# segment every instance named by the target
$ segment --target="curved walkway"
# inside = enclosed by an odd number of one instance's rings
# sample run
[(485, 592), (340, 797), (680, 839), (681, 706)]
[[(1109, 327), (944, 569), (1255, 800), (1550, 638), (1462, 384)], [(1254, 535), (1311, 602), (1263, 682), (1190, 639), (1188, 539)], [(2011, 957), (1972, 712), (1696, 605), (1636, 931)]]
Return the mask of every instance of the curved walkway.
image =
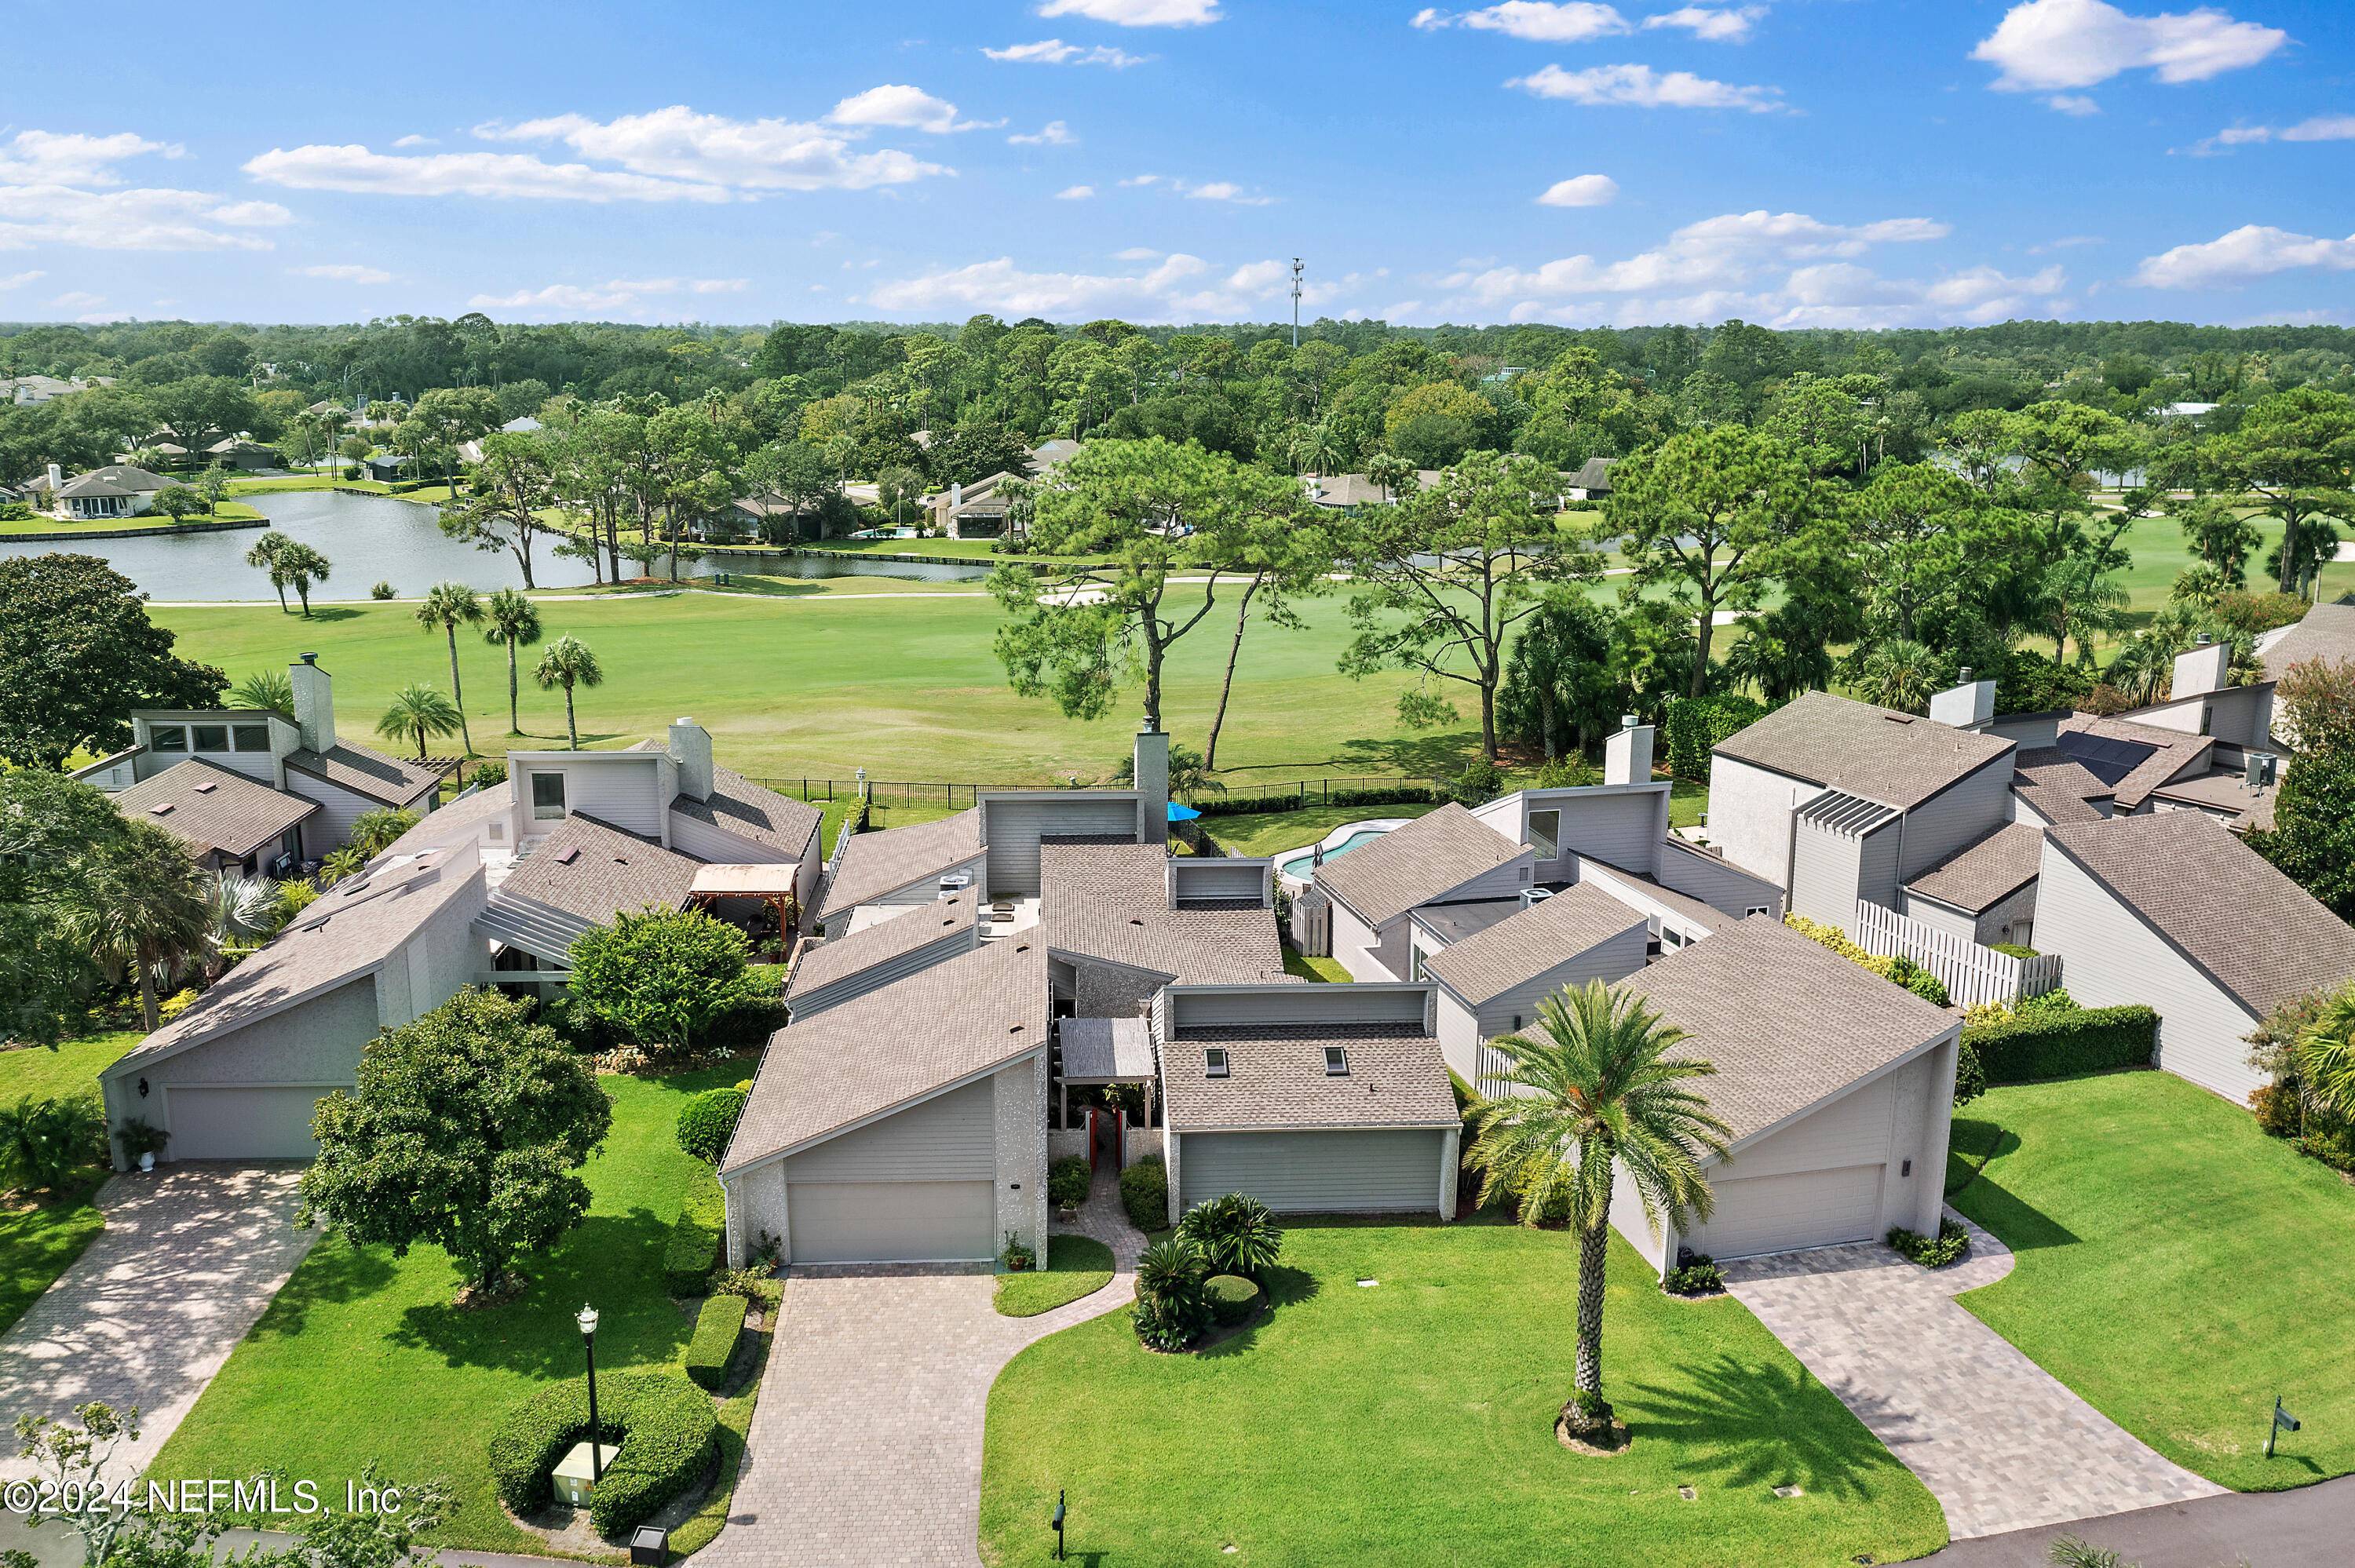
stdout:
[(986, 1401), (999, 1370), (1029, 1343), (1133, 1301), (1135, 1266), (1145, 1239), (1125, 1219), (1112, 1171), (1101, 1171), (1075, 1225), (1060, 1228), (1096, 1237), (1113, 1248), (1116, 1273), (1106, 1287), (1032, 1319), (1003, 1318), (994, 1308), (995, 1277), (984, 1267), (915, 1265), (794, 1269), (785, 1281), (778, 1328), (727, 1530), (694, 1558), (707, 1568), (837, 1568), (853, 1562), (904, 1568), (975, 1568)]

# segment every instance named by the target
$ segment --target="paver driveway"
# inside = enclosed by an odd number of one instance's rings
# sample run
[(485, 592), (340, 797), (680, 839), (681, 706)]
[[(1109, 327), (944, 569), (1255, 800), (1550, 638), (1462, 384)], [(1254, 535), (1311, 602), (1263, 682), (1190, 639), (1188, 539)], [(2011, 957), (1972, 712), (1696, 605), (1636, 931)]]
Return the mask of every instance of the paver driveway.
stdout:
[[(187, 1161), (112, 1177), (94, 1200), (106, 1217), (105, 1230), (0, 1340), (0, 1427), (25, 1411), (63, 1417), (72, 1405), (93, 1400), (142, 1411), (142, 1438), (118, 1451), (111, 1476), (133, 1476), (153, 1457), (320, 1234), (293, 1227), (302, 1161), (231, 1162)], [(0, 1475), (25, 1475), (30, 1467), (5, 1457)]]
[(1925, 1272), (1879, 1244), (1865, 1244), (1727, 1264), (1725, 1274), (1732, 1292), (1924, 1483), (1945, 1510), (1950, 1532), (1957, 1541), (2218, 1495), (2224, 1489), (2175, 1465), (2131, 1436), (1954, 1301), (1951, 1295), (1992, 1282), (2009, 1270), (2010, 1256), (2001, 1243), (1973, 1224), (1973, 1255), (1952, 1271)]
[(794, 1270), (785, 1283), (778, 1328), (728, 1528), (695, 1558), (701, 1568), (839, 1568), (847, 1563), (908, 1568), (975, 1568), (986, 1397), (1000, 1368), (1033, 1341), (1134, 1300), (1134, 1266), (1144, 1238), (1126, 1223), (1109, 1169), (1099, 1179), (1074, 1228), (1112, 1246), (1117, 1272), (1107, 1287), (1052, 1311), (1029, 1319), (1001, 1318), (993, 1308), (993, 1276), (905, 1265)]

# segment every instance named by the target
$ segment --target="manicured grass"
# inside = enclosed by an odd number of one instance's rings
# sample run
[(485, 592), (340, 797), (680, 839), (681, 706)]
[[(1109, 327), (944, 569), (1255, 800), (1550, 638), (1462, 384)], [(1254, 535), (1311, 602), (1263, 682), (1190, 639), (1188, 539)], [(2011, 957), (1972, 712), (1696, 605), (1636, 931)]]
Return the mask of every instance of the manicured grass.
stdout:
[(0, 1050), (0, 1101), (11, 1104), (27, 1094), (37, 1100), (74, 1092), (86, 1096), (95, 1105), (99, 1102), (98, 1075), (144, 1037), (142, 1030), (102, 1032), (62, 1042), (55, 1050), (38, 1045)]
[(92, 519), (82, 522), (37, 515), (30, 519), (0, 521), (0, 536), (29, 535), (118, 534), (125, 532), (168, 533), (189, 525), (226, 522), (261, 521), (262, 514), (255, 509), (234, 501), (224, 500), (212, 514), (200, 513), (177, 522), (164, 515), (150, 514), (120, 518)]
[[(2347, 1360), (2347, 1326), (2355, 1320), (2355, 1192), (2331, 1170), (2263, 1135), (2250, 1114), (2166, 1073), (2148, 1071), (1993, 1089), (1967, 1113), (2004, 1128), (1996, 1154), (1955, 1205), (2006, 1242), (2019, 1260), (2009, 1278), (1960, 1298), (1960, 1302), (2110, 1417), (2176, 1463), (2238, 1490), (2279, 1489), (2355, 1470), (2355, 1374)], [(2267, 1418), (2277, 1393), (2305, 1424), (2268, 1463), (2262, 1455)]]
[(229, 493), (232, 495), (305, 491), (343, 490), (381, 495), (389, 493), (389, 485), (370, 480), (348, 481), (325, 471), (231, 481)]
[(586, 1300), (600, 1309), (597, 1351), (601, 1371), (676, 1364), (692, 1326), (663, 1293), (660, 1258), (696, 1166), (675, 1144), (676, 1113), (689, 1095), (744, 1077), (741, 1063), (662, 1079), (600, 1078), (614, 1102), (614, 1125), (602, 1153), (584, 1171), (594, 1195), (589, 1215), (550, 1253), (519, 1260), (532, 1285), (518, 1299), (484, 1311), (461, 1311), (451, 1300), (461, 1277), (441, 1249), (421, 1245), (404, 1258), (325, 1238), (301, 1265), (156, 1459), (157, 1474), (247, 1475), (273, 1465), (317, 1480), (325, 1496), (376, 1456), (392, 1478), (448, 1475), (457, 1507), (436, 1543), (481, 1550), (545, 1552), (545, 1542), (508, 1523), (499, 1508), (484, 1446), (493, 1425), (514, 1403), (555, 1381), (581, 1376), (583, 1352), (573, 1316)]
[[(1159, 1356), (1142, 1348), (1124, 1312), (1096, 1318), (1028, 1348), (1002, 1372), (989, 1401), (981, 1511), (983, 1561), (993, 1564), (1045, 1563), (1054, 1542), (1045, 1526), (1060, 1489), (1069, 1489), (1071, 1558), (1110, 1565), (1557, 1563), (1587, 1565), (1845, 1564), (1863, 1553), (1883, 1563), (1925, 1553), (1947, 1540), (1941, 1510), (1921, 1484), (1735, 1300), (1668, 1301), (1629, 1247), (1614, 1237), (1604, 1352), (1610, 1397), (1637, 1435), (1631, 1451), (1604, 1459), (1570, 1454), (1550, 1429), (1571, 1385), (1576, 1269), (1572, 1237), (1504, 1224), (1328, 1221), (1287, 1225), (1272, 1318), (1201, 1356)], [(1780, 1500), (1770, 1489), (1788, 1482), (1806, 1495)]]
[(57, 1194), (40, 1194), (40, 1205), (12, 1209), (8, 1204), (33, 1202), (23, 1193), (0, 1199), (0, 1333), (5, 1333), (103, 1230), (103, 1215), (89, 1200), (108, 1172), (94, 1170)]
[(994, 1301), (997, 1313), (1010, 1317), (1032, 1317), (1087, 1296), (1110, 1283), (1115, 1262), (1108, 1245), (1091, 1237), (1060, 1233), (1050, 1236), (1049, 1263), (1046, 1270), (1000, 1276)]
[(1286, 946), (1283, 951), (1284, 972), (1313, 983), (1348, 983), (1354, 979), (1338, 960), (1328, 956), (1304, 955)]
[(758, 1335), (758, 1349), (743, 1391), (721, 1404), (719, 1413), (719, 1469), (712, 1492), (697, 1512), (670, 1531), (669, 1549), (674, 1559), (686, 1557), (709, 1543), (727, 1522), (742, 1463), (747, 1439), (773, 1335), (777, 1305), (773, 1300), (763, 1304), (766, 1326)]
[(1677, 779), (1673, 781), (1670, 800), (1670, 826), (1674, 828), (1696, 825), (1708, 810), (1709, 785), (1704, 780)]

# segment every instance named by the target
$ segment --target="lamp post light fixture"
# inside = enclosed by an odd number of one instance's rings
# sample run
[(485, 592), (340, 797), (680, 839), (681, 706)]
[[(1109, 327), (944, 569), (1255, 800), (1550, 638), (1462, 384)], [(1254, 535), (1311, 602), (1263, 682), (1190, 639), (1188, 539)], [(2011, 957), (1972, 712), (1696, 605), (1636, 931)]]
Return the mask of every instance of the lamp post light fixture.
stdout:
[(590, 1427), (590, 1442), (592, 1482), (602, 1482), (602, 1454), (601, 1427), (598, 1415), (593, 1351), (593, 1339), (600, 1316), (593, 1308), (585, 1304), (575, 1319), (583, 1336), (587, 1368)]
[(1054, 1560), (1060, 1561), (1065, 1559), (1064, 1545), (1064, 1534), (1066, 1516), (1065, 1491), (1059, 1489), (1058, 1501), (1051, 1519), (1051, 1525), (1058, 1538)]

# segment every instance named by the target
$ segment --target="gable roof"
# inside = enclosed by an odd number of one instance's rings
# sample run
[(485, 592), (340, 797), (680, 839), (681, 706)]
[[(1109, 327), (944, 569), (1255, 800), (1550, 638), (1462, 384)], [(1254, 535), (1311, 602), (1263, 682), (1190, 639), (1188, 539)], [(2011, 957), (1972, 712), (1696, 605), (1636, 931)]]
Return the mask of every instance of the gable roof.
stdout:
[(681, 794), (670, 802), (670, 810), (741, 839), (776, 850), (790, 859), (799, 860), (806, 852), (811, 839), (819, 830), (824, 813), (818, 809), (754, 783), (729, 768), (714, 767), (712, 793), (703, 801)]
[(2355, 604), (2331, 602), (2312, 606), (2301, 620), (2288, 629), (2262, 651), (2266, 679), (2278, 681), (2295, 663), (2318, 659), (2339, 661), (2355, 660)]
[(2041, 859), (2043, 830), (2029, 821), (2005, 823), (1933, 867), (1909, 884), (1907, 891), (1974, 914), (1985, 910), (2037, 878)]
[[(1436, 1127), (1460, 1125), (1440, 1044), (1418, 1024), (1359, 1022), (1332, 1024), (1283, 1023), (1183, 1029), (1161, 1047), (1161, 1087), (1167, 1126), (1190, 1132), (1211, 1128)], [(1228, 1051), (1228, 1076), (1207, 1077), (1202, 1051), (1215, 1045)], [(1348, 1073), (1335, 1076), (1325, 1070), (1325, 1048), (1339, 1044), (1347, 1053)]]
[(420, 821), (388, 847), (388, 853), (414, 853), (472, 837), (485, 821), (497, 820), (513, 810), (512, 782), (504, 782), (475, 790), (422, 817)]
[(118, 463), (105, 465), (75, 476), (60, 486), (57, 493), (61, 500), (83, 496), (117, 497), (150, 493), (170, 485), (173, 481), (134, 466)]
[(1169, 977), (1175, 983), (1243, 984), (1296, 980), (1284, 973), (1280, 938), (1273, 910), (1257, 905), (1241, 909), (1174, 909), (1168, 906), (1167, 850), (1160, 845), (1042, 842), (1039, 936), (1050, 948)]
[(1712, 747), (1713, 753), (1820, 786), (1856, 794), (1902, 810), (1911, 810), (2015, 747), (2013, 742), (2001, 736), (1963, 730), (1923, 717), (1819, 692), (1808, 692)]
[(1374, 927), (1383, 926), (1420, 903), (1435, 900), (1529, 852), (1473, 816), (1460, 804), (1450, 802), (1315, 868), (1313, 882)]
[(2355, 930), (2215, 819), (2199, 810), (2179, 810), (2114, 818), (2104, 822), (2053, 828), (2046, 840), (2109, 890), (2260, 1018), (2283, 1001), (2316, 988), (2335, 985), (2355, 974)]
[(125, 788), (112, 797), (123, 815), (155, 821), (202, 851), (218, 851), (238, 860), (281, 838), (287, 830), (322, 810), (320, 804), (201, 758), (190, 758)]
[(2110, 782), (2118, 811), (2129, 812), (2141, 804), (2156, 787), (2183, 773), (2205, 773), (2214, 739), (2118, 718), (2078, 713), (2060, 721), (2058, 747), (2094, 777)]
[(993, 942), (790, 1025), (773, 1035), (719, 1170), (726, 1176), (904, 1107), (1045, 1049), (1049, 1040), (1049, 993), (1045, 946), (1018, 938)]
[(970, 937), (975, 926), (977, 895), (972, 889), (921, 906), (910, 906), (907, 911), (846, 936), (805, 943), (799, 951), (784, 993), (788, 1005), (796, 996), (807, 996), (837, 981), (961, 933)]
[(618, 911), (634, 912), (648, 905), (670, 910), (684, 906), (698, 862), (610, 826), (577, 810), (527, 856), (517, 862), (500, 889), (498, 899), (527, 898), (601, 925), (610, 923)]
[(978, 807), (936, 821), (854, 835), (821, 899), (820, 920), (970, 861), (981, 853), (981, 812)]
[(1718, 1072), (1691, 1085), (1732, 1130), (1732, 1146), (1756, 1136), (1923, 1049), (1958, 1027), (1960, 1019), (1764, 916), (1751, 916), (1666, 957), (1629, 982), (1649, 1007), (1690, 1035), (1671, 1055), (1710, 1062)]
[(325, 753), (301, 748), (286, 757), (286, 766), (389, 806), (407, 807), (439, 782), (449, 765), (403, 760), (350, 742), (340, 741)]
[(1646, 917), (1599, 887), (1581, 882), (1423, 959), (1423, 971), (1476, 1008), (1636, 927), (1646, 927)]
[(2100, 821), (2105, 814), (2094, 802), (2114, 800), (2115, 790), (2094, 777), (2066, 752), (2054, 746), (2022, 749), (2015, 758), (2013, 792), (2047, 820), (2056, 822)]

